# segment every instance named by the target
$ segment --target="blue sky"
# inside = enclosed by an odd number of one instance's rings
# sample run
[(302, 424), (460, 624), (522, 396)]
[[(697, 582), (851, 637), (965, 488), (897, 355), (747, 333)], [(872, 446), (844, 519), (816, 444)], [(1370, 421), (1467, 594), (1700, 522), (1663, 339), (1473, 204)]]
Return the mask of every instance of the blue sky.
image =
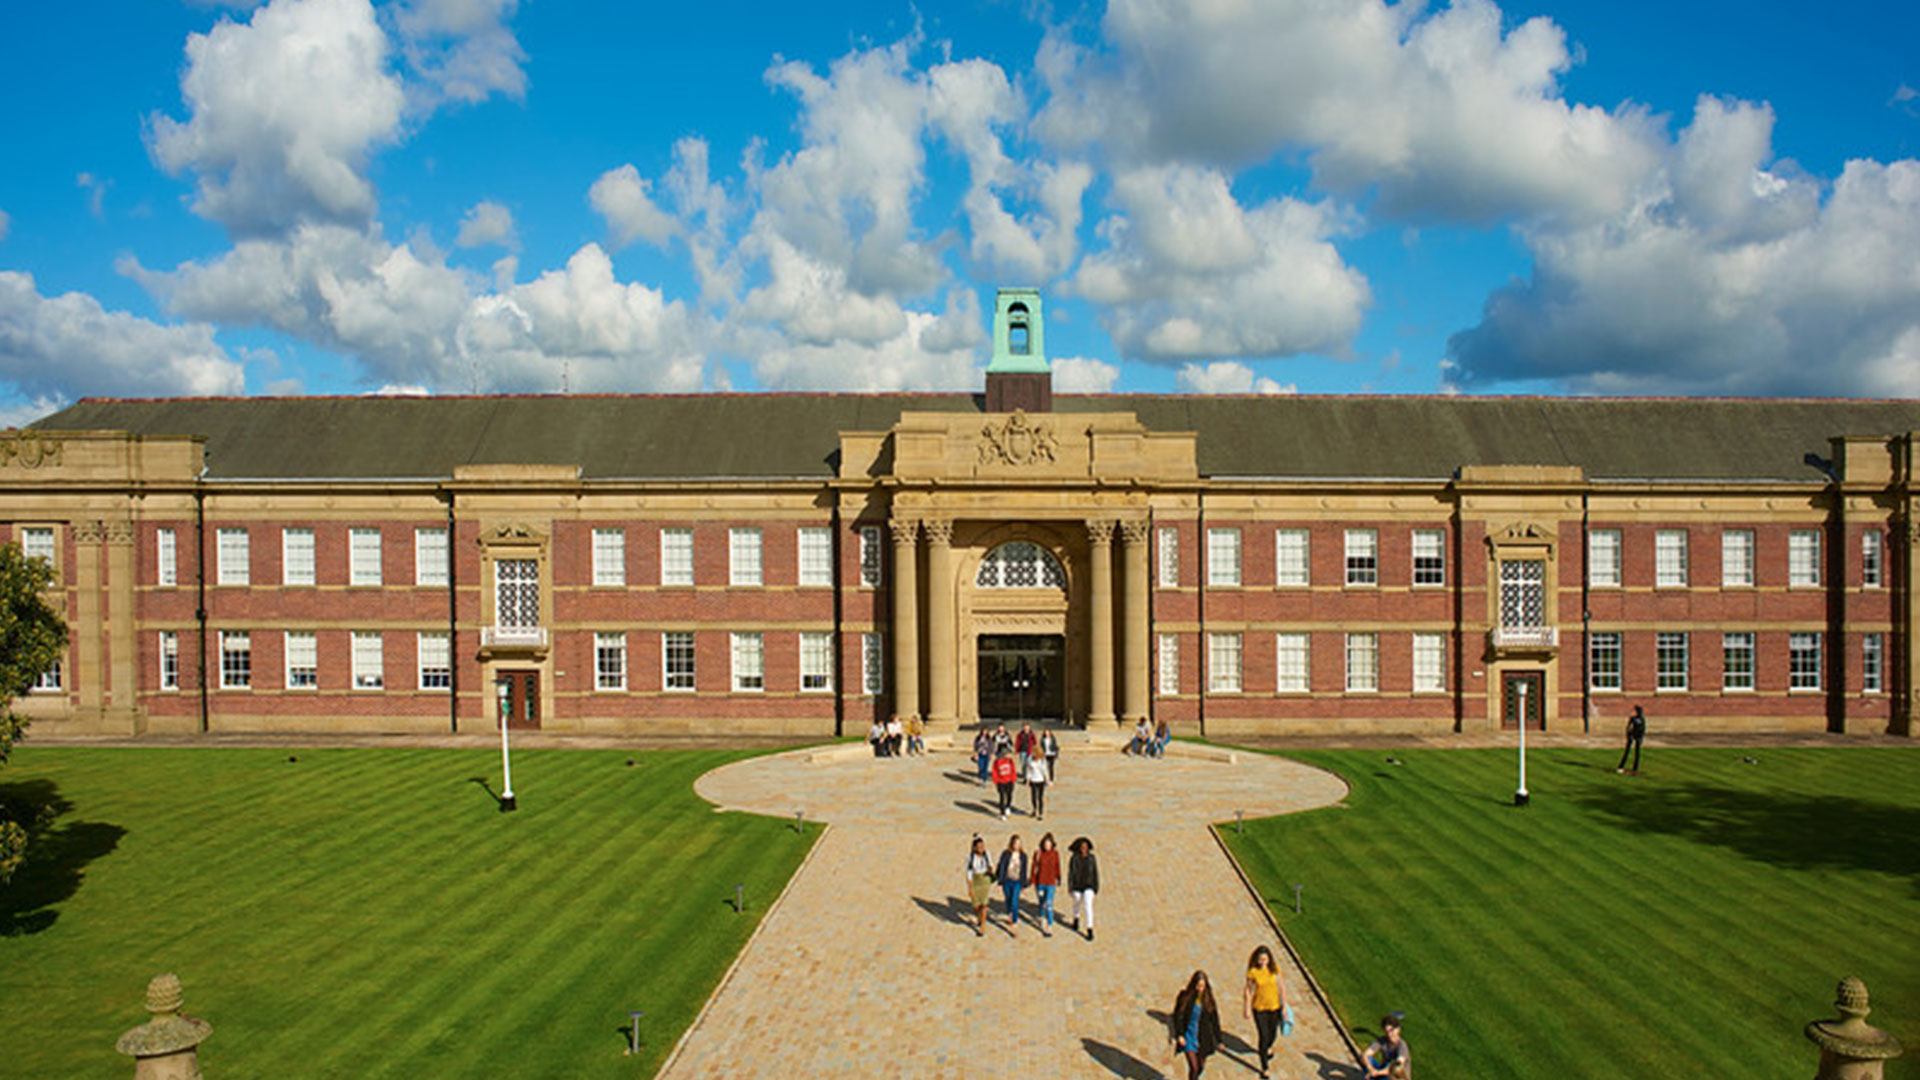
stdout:
[(1572, 393), (1917, 396), (1920, 389), (1920, 14), (1908, 3), (1482, 2), (1423, 7), (1358, 0), (1116, 0), (1111, 4), (643, 5), (536, 0), (276, 0), (269, 4), (126, 0), (108, 5), (13, 5), (0, 38), (7, 162), (0, 183), (0, 423), (20, 423), (85, 395), (976, 388), (995, 284), (1039, 284), (1048, 297), (1048, 345), (1063, 389), (1166, 392)]

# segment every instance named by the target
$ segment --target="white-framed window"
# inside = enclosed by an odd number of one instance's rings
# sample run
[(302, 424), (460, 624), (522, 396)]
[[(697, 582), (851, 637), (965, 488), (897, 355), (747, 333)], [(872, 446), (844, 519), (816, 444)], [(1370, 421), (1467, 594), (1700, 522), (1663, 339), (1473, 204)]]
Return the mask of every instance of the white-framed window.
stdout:
[(1789, 534), (1789, 585), (1796, 587), (1818, 586), (1820, 582), (1820, 533), (1816, 530), (1792, 530)]
[(1304, 693), (1310, 690), (1310, 634), (1303, 632), (1283, 632), (1276, 634), (1276, 691), (1284, 693)]
[(224, 527), (216, 529), (216, 584), (223, 586), (244, 586), (250, 584), (250, 547), (248, 530), (243, 527)]
[(1350, 586), (1372, 586), (1378, 584), (1377, 531), (1373, 529), (1347, 529), (1344, 536), (1345, 562), (1345, 585)]
[(51, 666), (40, 674), (30, 688), (30, 692), (58, 692), (63, 688), (62, 677), (62, 661), (56, 659)]
[(419, 632), (417, 639), (417, 685), (420, 690), (452, 690), (452, 660), (450, 635), (444, 631), (434, 632)]
[(1588, 539), (1589, 585), (1596, 587), (1618, 587), (1621, 583), (1621, 532), (1616, 529), (1598, 529), (1590, 531)]
[(251, 644), (249, 631), (220, 631), (219, 636), (220, 658), (220, 685), (223, 690), (248, 689), (251, 685)]
[(1821, 668), (1822, 634), (1818, 632), (1789, 634), (1789, 690), (1820, 690), (1822, 685)]
[(627, 658), (626, 635), (620, 632), (595, 632), (594, 638), (595, 691), (624, 691), (627, 687)]
[(1378, 690), (1378, 634), (1371, 632), (1347, 633), (1345, 642), (1346, 662), (1346, 692), (1373, 692)]
[(349, 529), (349, 585), (367, 587), (382, 585), (382, 554), (381, 531), (378, 527)]
[(803, 692), (830, 692), (833, 688), (832, 633), (807, 631), (799, 634), (800, 666), (800, 687)]
[(1723, 689), (1731, 691), (1749, 691), (1755, 689), (1755, 635), (1750, 632), (1730, 632), (1723, 634)]
[(1661, 632), (1656, 634), (1656, 688), (1660, 690), (1684, 690), (1688, 688), (1689, 662), (1689, 647), (1688, 634), (1684, 632)]
[(1208, 634), (1208, 690), (1215, 693), (1238, 693), (1242, 686), (1242, 636), (1237, 633), (1217, 633)]
[(54, 529), (49, 527), (35, 527), (23, 527), (20, 531), (20, 540), (23, 556), (29, 560), (38, 559), (46, 563), (49, 568), (57, 567), (57, 549)]
[(1878, 693), (1884, 691), (1883, 669), (1884, 638), (1880, 632), (1864, 633), (1862, 640), (1862, 691), (1866, 693)]
[(1861, 536), (1861, 583), (1863, 587), (1875, 588), (1883, 586), (1883, 534), (1876, 530), (1867, 530)]
[(884, 549), (882, 530), (879, 526), (867, 525), (859, 528), (860, 583), (862, 587), (872, 588), (879, 587), (883, 581)]
[(762, 533), (758, 527), (735, 527), (729, 531), (729, 584), (733, 586), (757, 586), (762, 584)]
[(282, 584), (288, 586), (313, 586), (316, 582), (315, 555), (315, 536), (312, 528), (284, 528), (282, 532)]
[(449, 584), (448, 554), (448, 530), (444, 527), (417, 527), (414, 532), (415, 582), (416, 586), (443, 587)]
[(1207, 555), (1208, 585), (1215, 587), (1237, 587), (1242, 583), (1241, 562), (1241, 534), (1237, 528), (1209, 528), (1207, 532)]
[(1179, 533), (1177, 527), (1167, 526), (1158, 529), (1156, 534), (1157, 552), (1157, 585), (1162, 588), (1177, 588), (1179, 584)]
[(1657, 530), (1655, 536), (1655, 586), (1663, 588), (1685, 588), (1688, 583), (1688, 565), (1687, 532), (1683, 530)]
[(1275, 587), (1307, 587), (1310, 583), (1310, 543), (1308, 530), (1296, 528), (1282, 528), (1275, 531)]
[(885, 681), (884, 668), (884, 655), (881, 635), (876, 632), (864, 632), (862, 636), (862, 683), (864, 695), (877, 696), (884, 692)]
[(1161, 632), (1157, 637), (1157, 693), (1162, 696), (1176, 696), (1179, 692), (1179, 659), (1180, 649), (1179, 634)]
[(502, 628), (529, 629), (541, 626), (539, 564), (537, 559), (497, 559), (494, 563), (495, 589), (495, 625)]
[(287, 631), (284, 636), (285, 688), (290, 689), (317, 689), (317, 634), (309, 631)]
[(825, 527), (803, 527), (798, 530), (798, 583), (802, 586), (831, 586), (833, 578), (832, 548), (832, 530)]
[(1446, 581), (1445, 530), (1415, 529), (1412, 534), (1412, 582), (1414, 586), (1444, 586)]
[(1500, 562), (1500, 624), (1503, 629), (1535, 629), (1546, 625), (1545, 561), (1538, 559), (1508, 559)]
[(765, 689), (764, 668), (764, 636), (758, 632), (733, 632), (731, 636), (731, 667), (732, 687), (735, 692), (757, 692)]
[(684, 527), (662, 529), (660, 534), (661, 556), (661, 586), (692, 586), (695, 582), (693, 529)]
[(384, 688), (384, 659), (383, 636), (380, 632), (357, 631), (352, 633), (352, 664), (353, 688), (357, 690), (377, 690)]
[(662, 654), (663, 688), (668, 691), (690, 692), (695, 689), (695, 640), (693, 632), (670, 631), (662, 633)]
[(1616, 691), (1622, 689), (1622, 640), (1620, 632), (1595, 632), (1589, 635), (1589, 686), (1597, 691)]
[(176, 690), (180, 687), (179, 640), (177, 631), (158, 631), (159, 688), (163, 690)]
[(178, 582), (177, 561), (177, 538), (174, 528), (161, 528), (156, 531), (156, 584), (163, 586), (176, 586)]
[(1445, 634), (1430, 632), (1416, 632), (1412, 635), (1413, 657), (1413, 690), (1417, 693), (1433, 693), (1444, 692), (1446, 688), (1445, 671)]
[(1722, 587), (1749, 587), (1754, 585), (1754, 532), (1744, 529), (1729, 529), (1722, 532)]
[(597, 587), (621, 587), (626, 585), (626, 530), (619, 528), (594, 528), (592, 532), (592, 569), (593, 585)]

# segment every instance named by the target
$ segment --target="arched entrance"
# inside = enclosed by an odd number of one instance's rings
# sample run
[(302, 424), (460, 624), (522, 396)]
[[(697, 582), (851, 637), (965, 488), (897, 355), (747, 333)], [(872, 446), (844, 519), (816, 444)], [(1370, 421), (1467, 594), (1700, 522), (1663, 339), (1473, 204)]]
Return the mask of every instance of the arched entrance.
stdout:
[(1075, 666), (1084, 662), (1084, 637), (1070, 627), (1068, 614), (1073, 586), (1062, 539), (1046, 524), (985, 524), (963, 532), (977, 557), (961, 563), (957, 609), (959, 718), (963, 723), (1037, 721), (1068, 722), (1085, 709), (1084, 675)]

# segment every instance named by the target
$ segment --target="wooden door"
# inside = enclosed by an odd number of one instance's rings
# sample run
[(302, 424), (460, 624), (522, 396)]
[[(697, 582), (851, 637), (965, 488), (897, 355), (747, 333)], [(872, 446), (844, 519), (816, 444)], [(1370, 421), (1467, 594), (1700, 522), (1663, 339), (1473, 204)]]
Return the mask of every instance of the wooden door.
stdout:
[(506, 717), (509, 729), (540, 729), (539, 671), (504, 671), (497, 674), (495, 687), (497, 715)]
[(1520, 714), (1524, 703), (1527, 727), (1531, 730), (1544, 731), (1544, 707), (1545, 685), (1544, 672), (1539, 671), (1503, 672), (1502, 688), (1501, 727), (1508, 730), (1517, 730), (1520, 722)]

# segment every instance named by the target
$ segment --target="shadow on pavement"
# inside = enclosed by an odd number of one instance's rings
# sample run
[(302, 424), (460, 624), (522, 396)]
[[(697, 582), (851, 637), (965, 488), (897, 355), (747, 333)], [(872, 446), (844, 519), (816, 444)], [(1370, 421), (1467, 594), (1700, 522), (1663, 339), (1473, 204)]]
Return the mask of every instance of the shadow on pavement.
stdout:
[(958, 808), (985, 815), (989, 817), (998, 818), (1000, 814), (996, 803), (977, 802), (966, 800), (954, 800), (953, 805)]
[(913, 902), (928, 914), (947, 922), (970, 927), (974, 926), (973, 911), (967, 899), (959, 897), (950, 896), (943, 902), (914, 897)]
[(1130, 1080), (1165, 1080), (1165, 1074), (1121, 1049), (1084, 1036), (1081, 1041), (1086, 1053), (1098, 1063), (1116, 1076)]
[(1317, 1067), (1314, 1076), (1324, 1080), (1359, 1080), (1364, 1076), (1364, 1072), (1350, 1063), (1329, 1058), (1319, 1053), (1309, 1053), (1304, 1056)]

